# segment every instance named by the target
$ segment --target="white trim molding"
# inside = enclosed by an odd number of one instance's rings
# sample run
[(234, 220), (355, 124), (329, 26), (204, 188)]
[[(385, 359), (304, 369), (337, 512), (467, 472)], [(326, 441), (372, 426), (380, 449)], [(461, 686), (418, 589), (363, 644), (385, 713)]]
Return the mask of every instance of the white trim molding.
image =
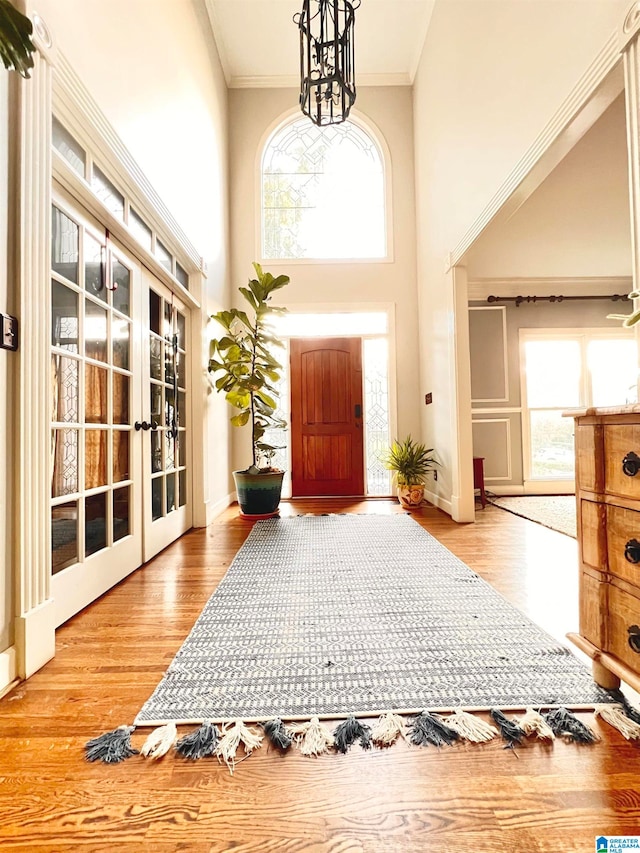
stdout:
[(17, 680), (17, 655), (15, 646), (12, 646), (0, 653), (0, 699)]
[[(50, 304), (42, 295), (48, 292), (50, 247), (52, 70), (49, 51), (50, 39), (39, 35), (38, 44), (43, 38), (46, 49), (39, 49), (34, 56), (34, 65), (31, 80), (14, 79), (14, 123), (18, 130), (15, 170), (18, 182), (14, 199), (16, 272), (21, 340), (18, 356), (18, 397), (16, 422), (17, 454), (17, 496), (14, 524), (17, 537), (17, 577), (15, 638), (17, 657), (17, 673), (20, 678), (27, 678), (55, 654), (55, 639), (50, 592), (50, 527), (49, 494), (51, 482), (49, 437), (49, 387), (45, 377), (49, 376)], [(49, 33), (44, 22), (39, 19), (37, 33)]]

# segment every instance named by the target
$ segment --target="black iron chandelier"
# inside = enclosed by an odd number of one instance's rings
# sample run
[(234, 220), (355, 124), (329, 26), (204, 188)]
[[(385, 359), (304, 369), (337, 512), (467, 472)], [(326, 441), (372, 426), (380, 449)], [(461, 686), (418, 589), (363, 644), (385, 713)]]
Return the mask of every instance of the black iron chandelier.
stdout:
[(294, 16), (294, 22), (298, 25), (300, 33), (300, 62), (301, 78), (300, 101), (302, 112), (319, 126), (341, 123), (345, 121), (356, 98), (354, 52), (354, 33), (355, 11), (360, 4), (360, 0), (303, 0), (302, 11)]

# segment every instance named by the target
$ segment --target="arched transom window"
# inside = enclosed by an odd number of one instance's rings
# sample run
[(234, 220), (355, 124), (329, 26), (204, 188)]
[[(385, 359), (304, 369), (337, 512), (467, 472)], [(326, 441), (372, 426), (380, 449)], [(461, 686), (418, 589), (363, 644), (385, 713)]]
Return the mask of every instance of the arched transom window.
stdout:
[(385, 182), (383, 157), (376, 141), (359, 125), (351, 121), (318, 128), (306, 118), (299, 118), (278, 129), (267, 142), (262, 161), (262, 255), (264, 259), (373, 259), (386, 257)]

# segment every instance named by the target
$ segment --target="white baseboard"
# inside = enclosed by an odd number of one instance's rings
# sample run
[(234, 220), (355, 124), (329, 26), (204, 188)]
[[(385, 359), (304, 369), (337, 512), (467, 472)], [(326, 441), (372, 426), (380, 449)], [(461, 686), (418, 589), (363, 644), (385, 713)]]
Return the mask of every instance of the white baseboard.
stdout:
[(28, 678), (55, 656), (55, 616), (56, 612), (53, 599), (48, 599), (22, 616), (16, 618), (15, 625), (15, 645), (18, 653), (17, 658), (18, 678)]
[(449, 515), (453, 517), (453, 511), (452, 502), (445, 499), (437, 493), (429, 491), (425, 488), (424, 496), (427, 501), (442, 510)]
[(210, 524), (236, 500), (235, 492), (234, 492), (227, 495), (215, 502), (206, 502), (206, 527)]
[(533, 481), (529, 481), (522, 485), (494, 485), (490, 483), (485, 483), (486, 490), (497, 496), (550, 495), (560, 495), (573, 494), (575, 491), (575, 485), (573, 481), (556, 482), (542, 483)]
[(7, 690), (17, 679), (17, 655), (15, 646), (12, 646), (0, 653), (0, 696), (2, 696)]

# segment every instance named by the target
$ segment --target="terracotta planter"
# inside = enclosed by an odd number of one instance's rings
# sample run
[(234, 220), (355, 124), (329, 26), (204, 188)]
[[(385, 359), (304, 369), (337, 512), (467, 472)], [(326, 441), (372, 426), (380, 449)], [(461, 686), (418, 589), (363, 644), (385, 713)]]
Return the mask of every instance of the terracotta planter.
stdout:
[(233, 473), (241, 516), (254, 519), (271, 517), (279, 514), (278, 506), (280, 501), (284, 471), (273, 471), (261, 473), (250, 473), (246, 471), (234, 471)]
[(415, 484), (411, 485), (397, 485), (397, 495), (400, 502), (405, 509), (413, 509), (418, 508), (422, 504), (424, 496), (424, 484)]

